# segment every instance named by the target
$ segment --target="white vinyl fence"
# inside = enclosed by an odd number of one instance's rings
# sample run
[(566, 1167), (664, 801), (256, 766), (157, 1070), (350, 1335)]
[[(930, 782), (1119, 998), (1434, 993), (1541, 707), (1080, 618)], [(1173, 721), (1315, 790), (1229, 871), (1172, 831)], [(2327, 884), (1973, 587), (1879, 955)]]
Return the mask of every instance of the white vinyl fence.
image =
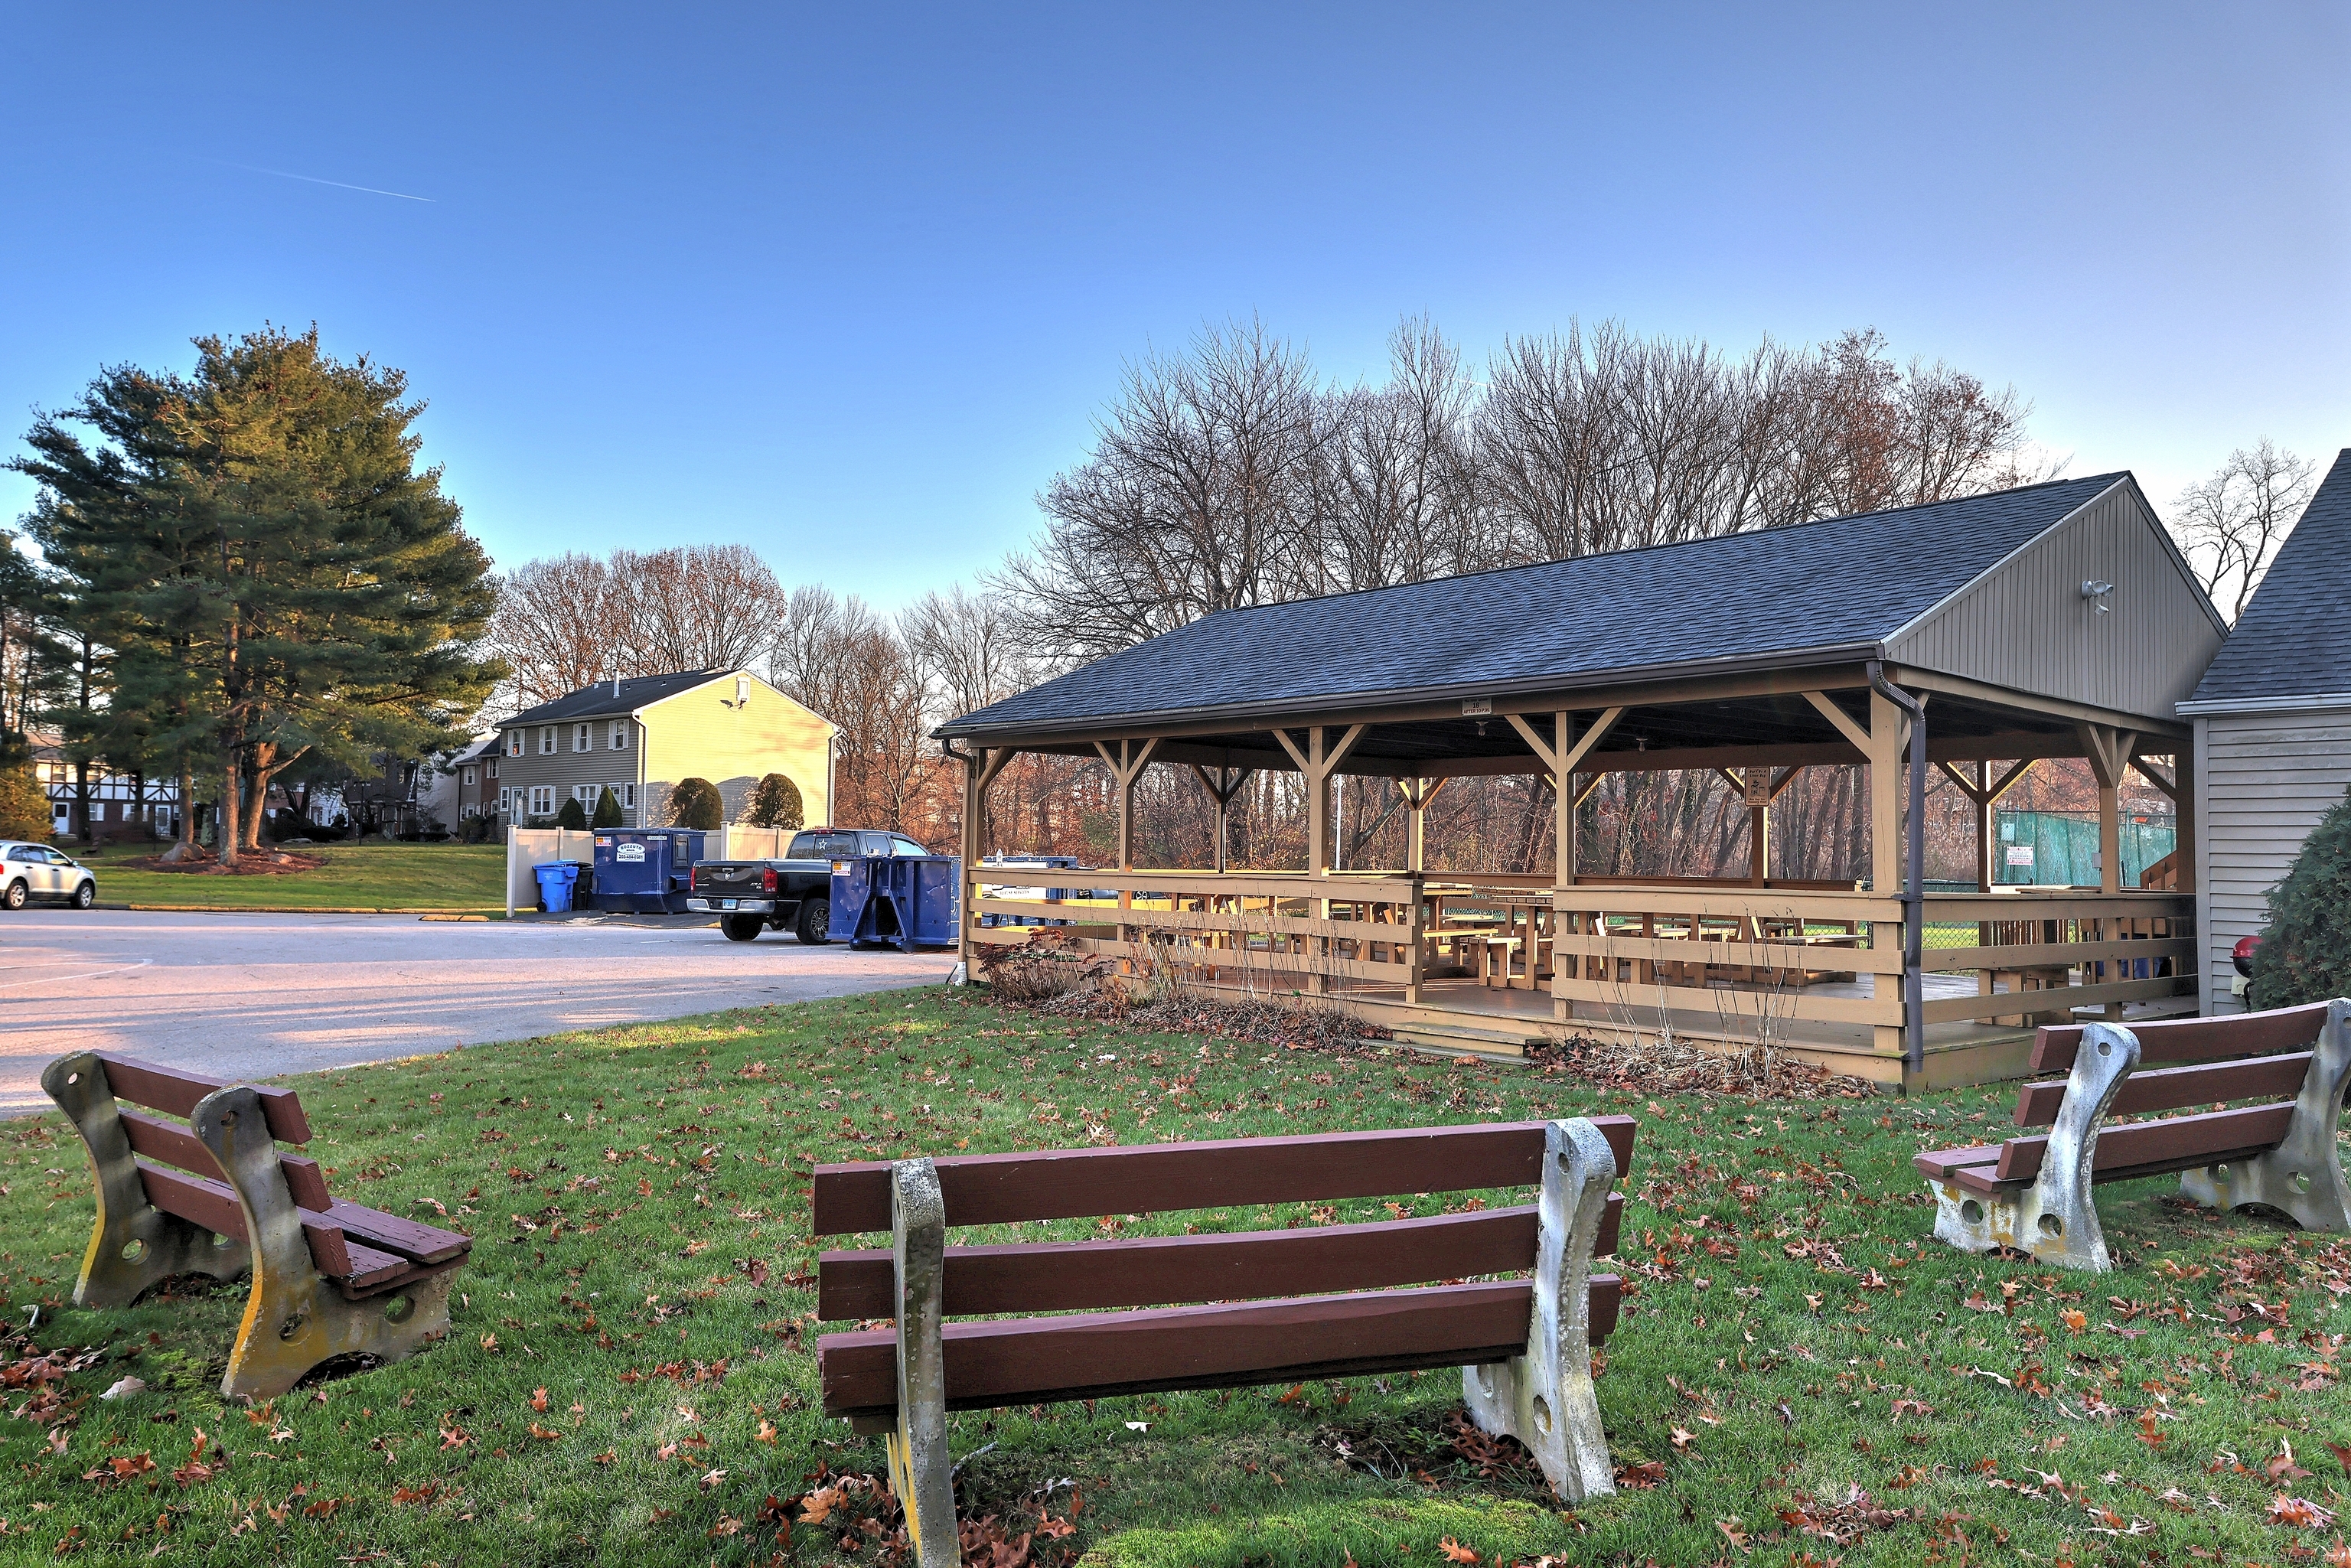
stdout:
[[(553, 862), (593, 862), (593, 831), (508, 828), (506, 892), (507, 915), (537, 908), (538, 894), (533, 867)], [(705, 841), (705, 856), (716, 859), (782, 859), (796, 829), (767, 829), (730, 824), (709, 835)]]

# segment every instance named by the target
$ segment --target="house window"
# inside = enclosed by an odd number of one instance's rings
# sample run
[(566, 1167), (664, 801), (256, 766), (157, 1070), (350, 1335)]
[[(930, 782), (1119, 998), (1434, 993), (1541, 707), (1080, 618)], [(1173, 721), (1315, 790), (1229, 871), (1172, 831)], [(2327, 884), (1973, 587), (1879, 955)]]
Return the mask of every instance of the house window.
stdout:
[(572, 740), (572, 750), (576, 753), (589, 752), (592, 747), (592, 726), (586, 723), (575, 724)]
[(517, 729), (507, 733), (507, 753), (510, 756), (518, 757), (524, 755), (525, 740), (523, 732)]
[(607, 786), (613, 793), (618, 803), (625, 810), (633, 810), (635, 806), (634, 787), (632, 782), (613, 782)]
[(627, 749), (629, 727), (626, 720), (615, 720), (611, 723), (608, 744), (609, 748), (615, 751)]
[(503, 816), (509, 814), (511, 807), (508, 789), (502, 787), (498, 792), (498, 813)]
[(557, 726), (542, 726), (539, 730), (538, 752), (542, 755), (551, 755), (557, 751)]
[(593, 784), (573, 786), (572, 795), (582, 806), (584, 810), (591, 817), (598, 804), (601, 787)]
[(486, 779), (496, 780), (499, 775), (498, 764), (495, 759), (486, 764), (485, 774)]
[(552, 816), (555, 810), (555, 795), (554, 787), (550, 785), (530, 787), (529, 793), (531, 807), (531, 814), (535, 816)]
[(465, 788), (473, 788), (476, 783), (476, 770), (471, 767), (463, 770), (462, 783)]

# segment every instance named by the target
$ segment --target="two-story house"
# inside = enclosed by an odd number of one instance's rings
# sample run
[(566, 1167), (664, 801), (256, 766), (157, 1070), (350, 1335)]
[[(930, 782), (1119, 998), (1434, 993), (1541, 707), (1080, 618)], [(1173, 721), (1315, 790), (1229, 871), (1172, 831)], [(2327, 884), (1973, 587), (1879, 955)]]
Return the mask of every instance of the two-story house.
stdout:
[(565, 799), (578, 799), (591, 815), (602, 789), (611, 789), (630, 827), (665, 825), (669, 791), (680, 779), (702, 777), (720, 789), (728, 821), (740, 820), (761, 777), (781, 773), (798, 786), (807, 823), (829, 822), (832, 798), (832, 748), (837, 727), (747, 672), (716, 669), (601, 682), (500, 721), (495, 810), (517, 826), (551, 821)]

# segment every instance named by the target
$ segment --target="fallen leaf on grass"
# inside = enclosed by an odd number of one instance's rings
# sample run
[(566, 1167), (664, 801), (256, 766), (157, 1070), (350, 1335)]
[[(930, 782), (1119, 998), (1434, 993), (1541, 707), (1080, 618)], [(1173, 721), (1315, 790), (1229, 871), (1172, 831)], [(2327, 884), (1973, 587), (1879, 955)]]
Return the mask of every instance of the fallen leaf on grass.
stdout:
[(535, 1412), (544, 1412), (549, 1408), (549, 1390), (542, 1386), (535, 1390), (528, 1401), (529, 1408)]
[(127, 1376), (119, 1380), (103, 1392), (99, 1397), (103, 1400), (111, 1401), (127, 1399), (145, 1391), (148, 1385), (143, 1380), (136, 1376)]
[(1438, 1546), (1440, 1552), (1450, 1562), (1466, 1564), (1477, 1564), (1482, 1560), (1477, 1552), (1461, 1544), (1451, 1536), (1446, 1536), (1440, 1540)]
[(2304, 1528), (2325, 1529), (2335, 1522), (2335, 1513), (2309, 1500), (2282, 1493), (2273, 1498), (2268, 1513), (2273, 1522)]

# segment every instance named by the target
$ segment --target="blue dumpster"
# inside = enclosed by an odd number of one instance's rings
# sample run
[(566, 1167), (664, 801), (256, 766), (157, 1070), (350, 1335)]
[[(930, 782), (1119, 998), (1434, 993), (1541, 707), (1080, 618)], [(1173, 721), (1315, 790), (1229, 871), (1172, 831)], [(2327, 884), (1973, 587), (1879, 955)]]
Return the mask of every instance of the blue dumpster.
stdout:
[(835, 861), (831, 887), (831, 930), (835, 939), (845, 939), (853, 946), (887, 945), (910, 953), (916, 946), (953, 946), (958, 941), (960, 858), (927, 856), (862, 856)]
[(533, 869), (538, 884), (539, 908), (549, 913), (565, 913), (571, 911), (573, 887), (579, 873), (575, 863), (558, 862), (537, 864)]
[(693, 863), (703, 857), (706, 835), (701, 831), (676, 829), (635, 830), (612, 829), (595, 831), (592, 867), (592, 904), (598, 910), (643, 913), (683, 913), (685, 909), (685, 883)]

